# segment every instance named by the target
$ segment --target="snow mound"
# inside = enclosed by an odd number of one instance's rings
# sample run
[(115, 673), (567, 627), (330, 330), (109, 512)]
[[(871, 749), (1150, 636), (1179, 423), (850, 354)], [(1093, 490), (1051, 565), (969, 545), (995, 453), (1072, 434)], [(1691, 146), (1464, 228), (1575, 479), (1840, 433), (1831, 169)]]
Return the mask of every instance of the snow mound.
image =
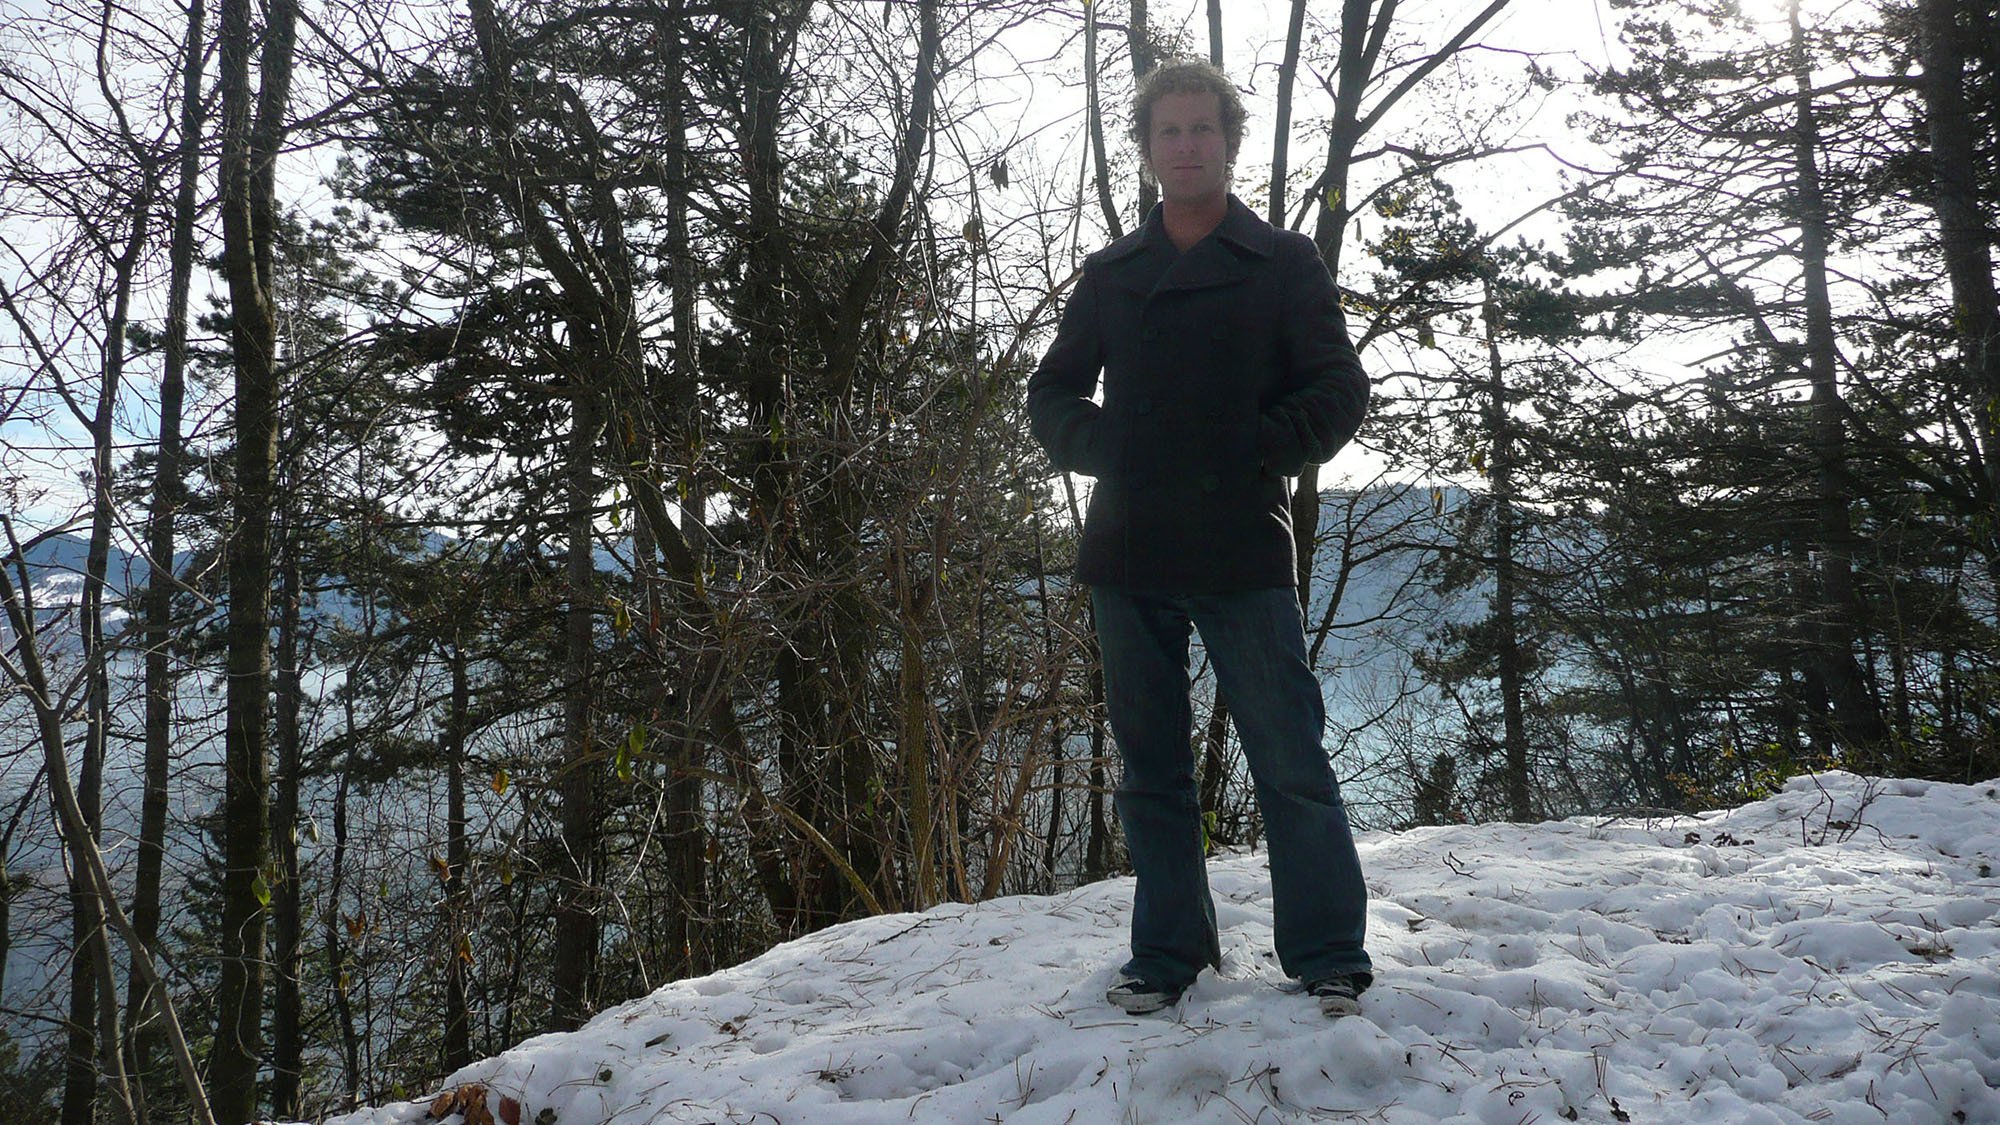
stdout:
[[(1210, 863), (1226, 963), (1200, 979), (1173, 1016), (1124, 1017), (1101, 1000), (1125, 945), (1131, 881), (1113, 880), (1054, 897), (1018, 897), (853, 922), (789, 943), (737, 968), (672, 985), (603, 1014), (575, 1033), (542, 1036), (451, 1076), (445, 1085), (481, 1084), (500, 1119), (578, 1125), (672, 1122), (881, 1123), (1247, 1122), (1346, 1119), (1388, 1123), (1584, 1121), (1810, 1123), (2000, 1122), (2000, 786), (1883, 780), (1836, 773), (1795, 779), (1775, 797), (1722, 813), (1436, 828), (1361, 838), (1373, 896), (1370, 941), (1379, 976), (1358, 1017), (1329, 1022), (1307, 998), (1286, 992), (1271, 950), (1270, 900), (1263, 856), (1238, 853)], [(341, 1125), (396, 1125), (427, 1120), (429, 1099), (334, 1118)]]

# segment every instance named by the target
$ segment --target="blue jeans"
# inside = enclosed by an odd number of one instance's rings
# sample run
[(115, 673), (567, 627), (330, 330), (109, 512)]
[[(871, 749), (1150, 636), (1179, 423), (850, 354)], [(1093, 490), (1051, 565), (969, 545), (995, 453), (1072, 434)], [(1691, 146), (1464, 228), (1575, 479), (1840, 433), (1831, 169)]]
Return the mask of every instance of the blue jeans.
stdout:
[(1325, 718), (1319, 684), (1309, 665), (1297, 595), (1290, 587), (1209, 594), (1156, 594), (1096, 586), (1092, 590), (1110, 723), (1125, 769), (1114, 799), (1137, 880), (1128, 972), (1162, 987), (1180, 988), (1221, 959), (1216, 919), (1206, 877), (1192, 740), (1189, 664), (1190, 628), (1199, 630), (1239, 735), (1264, 821), (1272, 881), (1276, 953), (1286, 974), (1310, 982), (1336, 973), (1373, 972), (1365, 947), (1366, 890), (1339, 788), (1321, 739)]

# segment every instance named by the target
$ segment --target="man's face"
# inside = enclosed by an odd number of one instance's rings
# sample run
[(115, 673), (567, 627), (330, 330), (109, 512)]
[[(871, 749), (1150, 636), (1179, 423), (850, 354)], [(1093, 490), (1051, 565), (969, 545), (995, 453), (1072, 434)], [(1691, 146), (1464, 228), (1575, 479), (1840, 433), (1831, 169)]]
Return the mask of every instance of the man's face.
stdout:
[(1165, 94), (1153, 102), (1146, 160), (1166, 200), (1178, 203), (1206, 202), (1226, 194), (1230, 155), (1221, 123), (1218, 96), (1211, 92)]

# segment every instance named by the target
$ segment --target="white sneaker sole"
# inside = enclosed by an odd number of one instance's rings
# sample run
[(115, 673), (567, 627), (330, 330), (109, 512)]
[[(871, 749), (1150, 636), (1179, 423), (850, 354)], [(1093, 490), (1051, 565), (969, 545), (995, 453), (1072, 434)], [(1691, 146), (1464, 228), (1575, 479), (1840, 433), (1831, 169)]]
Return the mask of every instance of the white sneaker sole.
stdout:
[(1337, 998), (1321, 998), (1319, 1002), (1322, 1013), (1329, 1018), (1341, 1018), (1360, 1014), (1361, 1009), (1359, 999)]
[(1133, 993), (1117, 993), (1113, 992), (1106, 995), (1107, 1003), (1129, 1014), (1138, 1015), (1150, 1014), (1169, 1008), (1178, 1003), (1181, 997), (1157, 992)]

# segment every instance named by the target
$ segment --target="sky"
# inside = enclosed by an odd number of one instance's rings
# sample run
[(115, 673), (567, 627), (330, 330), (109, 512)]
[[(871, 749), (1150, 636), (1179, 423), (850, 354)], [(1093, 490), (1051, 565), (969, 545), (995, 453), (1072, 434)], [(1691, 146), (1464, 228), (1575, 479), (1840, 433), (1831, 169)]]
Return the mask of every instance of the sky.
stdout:
[(1358, 837), (1371, 895), (1369, 944), (1378, 977), (1358, 1016), (1330, 1021), (1283, 979), (1273, 960), (1268, 874), (1262, 853), (1232, 853), (1210, 862), (1225, 959), (1168, 1012), (1132, 1018), (1101, 999), (1125, 953), (1132, 881), (1116, 878), (1053, 897), (1023, 896), (864, 919), (799, 939), (733, 969), (672, 984), (601, 1014), (576, 1033), (544, 1035), (463, 1069), (420, 1097), (331, 1118), (326, 1125), (407, 1125), (427, 1119), (434, 1096), (459, 1092), (509, 1125), (553, 1119), (563, 1125), (753, 1122), (775, 1125), (1174, 1122), (1191, 1125), (1340, 1119), (1398, 1125), (1554, 1125), (1555, 1121), (1864, 1125), (2000, 1121), (2000, 781), (1968, 786), (1827, 773), (1793, 778), (1769, 798), (1711, 814), (1423, 828)]

